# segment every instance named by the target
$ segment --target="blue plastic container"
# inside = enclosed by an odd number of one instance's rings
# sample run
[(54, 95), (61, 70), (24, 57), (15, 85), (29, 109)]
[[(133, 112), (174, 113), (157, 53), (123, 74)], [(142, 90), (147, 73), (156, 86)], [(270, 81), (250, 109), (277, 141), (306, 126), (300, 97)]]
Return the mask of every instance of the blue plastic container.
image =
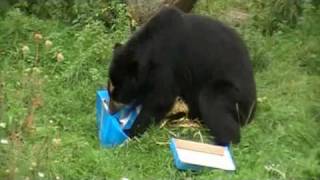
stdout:
[[(98, 129), (99, 139), (102, 146), (110, 148), (121, 144), (129, 138), (123, 130), (130, 129), (134, 122), (137, 116), (141, 109), (141, 106), (137, 106), (131, 105), (126, 106), (118, 112), (113, 114), (110, 114), (108, 106), (110, 99), (109, 94), (107, 90), (97, 90), (96, 111), (96, 117)], [(127, 123), (120, 123), (124, 121)]]

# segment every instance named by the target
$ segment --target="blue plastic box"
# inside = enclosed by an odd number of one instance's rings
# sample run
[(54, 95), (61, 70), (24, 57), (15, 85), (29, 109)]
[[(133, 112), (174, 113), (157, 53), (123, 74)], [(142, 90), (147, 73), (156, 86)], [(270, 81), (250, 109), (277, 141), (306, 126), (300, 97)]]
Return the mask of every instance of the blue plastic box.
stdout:
[(98, 90), (96, 100), (96, 117), (98, 129), (100, 144), (104, 147), (110, 148), (121, 144), (128, 139), (128, 135), (124, 131), (130, 129), (134, 122), (137, 116), (141, 109), (141, 106), (136, 106), (132, 104), (125, 107), (118, 112), (114, 113), (115, 114), (110, 114), (108, 106), (110, 99), (109, 94), (107, 90)]

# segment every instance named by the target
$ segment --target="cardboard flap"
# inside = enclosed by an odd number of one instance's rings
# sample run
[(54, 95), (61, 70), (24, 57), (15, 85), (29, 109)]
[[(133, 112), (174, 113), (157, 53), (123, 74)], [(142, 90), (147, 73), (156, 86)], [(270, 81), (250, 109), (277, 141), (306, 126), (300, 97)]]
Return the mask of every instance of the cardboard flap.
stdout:
[(188, 167), (193, 167), (193, 165), (207, 167), (222, 169), (227, 170), (235, 170), (235, 165), (233, 160), (228, 146), (220, 146), (201, 143), (173, 138), (171, 142), (173, 144), (171, 149), (174, 153), (174, 158), (179, 162), (178, 165), (182, 167), (177, 168), (180, 168), (186, 169)]
[(177, 139), (176, 138), (175, 143), (177, 148), (184, 149), (188, 150), (201, 152), (205, 153), (214, 154), (222, 156), (224, 155), (224, 151), (225, 151), (223, 147), (214, 145), (207, 144), (194, 142), (185, 140)]

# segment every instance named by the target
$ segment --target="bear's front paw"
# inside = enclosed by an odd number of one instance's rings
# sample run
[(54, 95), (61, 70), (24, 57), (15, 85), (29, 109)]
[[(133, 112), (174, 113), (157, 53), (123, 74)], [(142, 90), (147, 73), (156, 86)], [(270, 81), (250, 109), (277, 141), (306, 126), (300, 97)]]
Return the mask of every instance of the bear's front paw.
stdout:
[(125, 132), (128, 136), (128, 137), (133, 138), (133, 137), (137, 137), (141, 136), (144, 132), (146, 130), (142, 130), (141, 125), (142, 124), (134, 124), (130, 129), (124, 130)]

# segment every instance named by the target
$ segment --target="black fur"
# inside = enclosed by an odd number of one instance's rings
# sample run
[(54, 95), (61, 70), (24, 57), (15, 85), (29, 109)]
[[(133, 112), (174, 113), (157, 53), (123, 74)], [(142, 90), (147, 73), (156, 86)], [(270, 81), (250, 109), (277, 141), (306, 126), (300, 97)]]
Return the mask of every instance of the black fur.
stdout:
[(153, 120), (157, 122), (164, 118), (173, 105), (177, 96), (183, 98), (189, 107), (191, 116), (200, 118), (205, 125), (209, 128), (217, 143), (238, 143), (240, 139), (240, 126), (249, 122), (255, 109), (256, 91), (252, 68), (246, 46), (236, 32), (217, 21), (203, 16), (186, 14), (174, 8), (165, 7), (129, 39), (127, 43), (121, 46), (118, 44), (114, 50), (114, 54), (109, 73), (109, 77), (115, 87), (110, 97), (116, 101), (127, 103), (137, 100), (142, 103), (142, 110), (129, 133), (131, 137), (143, 133)]

